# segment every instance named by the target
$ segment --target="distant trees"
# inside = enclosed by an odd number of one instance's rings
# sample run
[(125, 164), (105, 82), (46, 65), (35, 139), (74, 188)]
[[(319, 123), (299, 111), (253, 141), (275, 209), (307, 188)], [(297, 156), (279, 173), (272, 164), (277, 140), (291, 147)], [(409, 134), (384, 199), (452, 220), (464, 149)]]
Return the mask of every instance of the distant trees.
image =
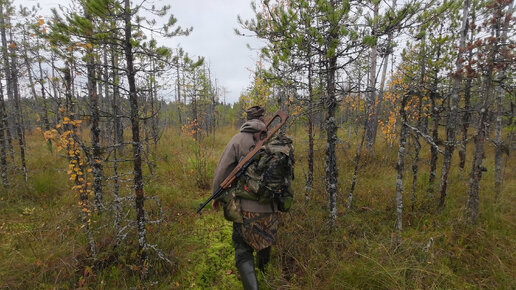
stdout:
[[(19, 154), (21, 167), (25, 180), (27, 180), (27, 174), (26, 157), (24, 119), (21, 104), (21, 100), (19, 82), (18, 78), (19, 74), (17, 50), (17, 44), (13, 37), (12, 25), (10, 19), (11, 16), (14, 12), (13, 8), (8, 1), (0, 2), (0, 33), (2, 49), (3, 71), (5, 78), (7, 95), (9, 102), (12, 106), (13, 110), (6, 110), (7, 114), (11, 113), (11, 114), (6, 125), (9, 126), (9, 121), (13, 125), (19, 147)], [(11, 131), (7, 131), (7, 135), (8, 143), (11, 144)]]

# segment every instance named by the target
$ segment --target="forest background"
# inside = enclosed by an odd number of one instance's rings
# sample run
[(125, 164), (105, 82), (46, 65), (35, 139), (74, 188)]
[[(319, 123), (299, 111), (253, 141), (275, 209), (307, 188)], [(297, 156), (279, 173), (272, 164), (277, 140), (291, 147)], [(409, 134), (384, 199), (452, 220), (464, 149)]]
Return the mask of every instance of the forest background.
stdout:
[[(235, 104), (224, 103), (214, 77), (203, 58), (190, 56), (185, 50), (160, 46), (159, 38), (188, 35), (192, 29), (179, 27), (168, 6), (158, 7), (147, 1), (83, 0), (52, 11), (52, 15), (40, 16), (40, 7), (14, 7), (9, 0), (0, 0), (0, 183), (0, 287), (5, 288), (240, 288), (240, 284), (233, 260), (230, 223), (223, 220), (222, 215), (207, 208), (200, 217), (194, 210), (210, 193), (212, 174), (225, 145), (245, 118), (243, 110), (252, 105), (264, 105), (270, 115), (279, 108), (291, 115), (284, 132), (293, 138), (295, 149), (295, 203), (291, 211), (282, 215), (280, 232), (268, 272), (258, 278), (266, 288), (322, 289), (477, 288), (515, 288), (516, 265), (515, 250), (516, 135), (514, 70), (515, 66), (514, 4), (511, 0), (418, 1), (265, 0), (252, 4), (256, 17), (235, 21), (236, 34), (260, 38), (264, 44), (247, 88)], [(173, 90), (173, 97), (163, 98), (164, 89)]]

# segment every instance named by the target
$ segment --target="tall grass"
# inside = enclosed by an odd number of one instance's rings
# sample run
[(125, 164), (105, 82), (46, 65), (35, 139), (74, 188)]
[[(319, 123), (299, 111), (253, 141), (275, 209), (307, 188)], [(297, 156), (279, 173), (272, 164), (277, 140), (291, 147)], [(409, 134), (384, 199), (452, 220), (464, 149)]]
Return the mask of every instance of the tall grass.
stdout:
[[(504, 190), (497, 200), (494, 194), (493, 152), (487, 152), (485, 163), (488, 171), (483, 175), (479, 225), (468, 226), (463, 219), (468, 182), (469, 167), (462, 173), (456, 166), (452, 169), (446, 207), (437, 213), (437, 199), (428, 195), (428, 148), (423, 146), (415, 208), (411, 210), (409, 197), (412, 174), (406, 174), (404, 225), (401, 244), (393, 243), (396, 147), (390, 147), (379, 140), (374, 154), (362, 159), (352, 210), (346, 210), (345, 203), (353, 169), (353, 158), (357, 140), (343, 136), (338, 148), (339, 170), (339, 205), (337, 227), (331, 231), (327, 227), (327, 200), (324, 191), (324, 140), (317, 138), (314, 186), (309, 202), (304, 201), (304, 173), (306, 166), (306, 141), (302, 131), (295, 136), (296, 162), (294, 185), (296, 202), (292, 210), (281, 217), (281, 227), (268, 272), (259, 276), (260, 286), (271, 289), (379, 289), (516, 288), (515, 228), (516, 184), (516, 167), (506, 167)], [(206, 209), (200, 217), (194, 210), (210, 193), (209, 188), (200, 188), (195, 176), (196, 165), (191, 160), (195, 155), (191, 138), (181, 135), (180, 131), (172, 128), (166, 130), (157, 149), (155, 177), (147, 180), (145, 194), (159, 198), (164, 212), (164, 223), (148, 228), (149, 241), (159, 247), (173, 262), (172, 266), (152, 256), (149, 279), (141, 282), (131, 263), (131, 254), (137, 246), (128, 244), (119, 249), (106, 249), (102, 266), (89, 267), (84, 261), (86, 242), (80, 227), (77, 201), (66, 176), (66, 161), (56, 152), (48, 152), (43, 139), (35, 135), (28, 138), (29, 182), (25, 183), (21, 178), (13, 178), (11, 187), (0, 198), (0, 287), (19, 288), (125, 288), (138, 287), (174, 289), (237, 289), (241, 287), (234, 261), (231, 240), (231, 224), (223, 220), (222, 213)], [(223, 127), (216, 133), (217, 138), (207, 147), (212, 153), (203, 156), (206, 169), (206, 179), (211, 180), (213, 171), (226, 143), (237, 130)], [(148, 201), (147, 208), (152, 218), (158, 214), (157, 205)], [(95, 234), (109, 244), (110, 235), (101, 231)], [(516, 164), (514, 155), (509, 157), (508, 164)]]

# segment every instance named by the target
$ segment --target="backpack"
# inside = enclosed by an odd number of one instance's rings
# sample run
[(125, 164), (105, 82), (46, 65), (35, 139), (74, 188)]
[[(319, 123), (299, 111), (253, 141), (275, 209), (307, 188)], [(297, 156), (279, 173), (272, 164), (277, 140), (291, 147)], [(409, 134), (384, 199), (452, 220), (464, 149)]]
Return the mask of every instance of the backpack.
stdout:
[(285, 212), (289, 210), (293, 201), (293, 193), (290, 186), (290, 182), (294, 177), (293, 164), (294, 166), (294, 150), (291, 139), (285, 136), (274, 136), (267, 144), (263, 145), (255, 157), (254, 161), (247, 169), (244, 173), (244, 191), (241, 190), (239, 196), (246, 199), (256, 200), (261, 203), (270, 203), (275, 202), (278, 206), (279, 210)]

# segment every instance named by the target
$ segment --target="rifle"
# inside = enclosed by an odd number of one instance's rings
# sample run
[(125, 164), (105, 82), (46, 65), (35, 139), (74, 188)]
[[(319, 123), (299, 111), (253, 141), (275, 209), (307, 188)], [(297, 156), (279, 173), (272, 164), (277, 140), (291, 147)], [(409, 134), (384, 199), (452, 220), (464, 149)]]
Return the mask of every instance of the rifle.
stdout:
[[(288, 116), (284, 111), (278, 110), (273, 116), (266, 124), (267, 133), (266, 137), (262, 139), (263, 133), (266, 131), (259, 132), (258, 136), (259, 136), (254, 148), (247, 155), (242, 158), (236, 166), (220, 185), (218, 189), (203, 203), (199, 207), (196, 212), (200, 214), (201, 210), (211, 201), (220, 197), (226, 189), (230, 187), (233, 182), (241, 177), (242, 175), (251, 164), (254, 160), (255, 156), (261, 148), (263, 144), (269, 141), (276, 132), (287, 122)], [(280, 118), (280, 124), (269, 131), (269, 127), (276, 118)]]

